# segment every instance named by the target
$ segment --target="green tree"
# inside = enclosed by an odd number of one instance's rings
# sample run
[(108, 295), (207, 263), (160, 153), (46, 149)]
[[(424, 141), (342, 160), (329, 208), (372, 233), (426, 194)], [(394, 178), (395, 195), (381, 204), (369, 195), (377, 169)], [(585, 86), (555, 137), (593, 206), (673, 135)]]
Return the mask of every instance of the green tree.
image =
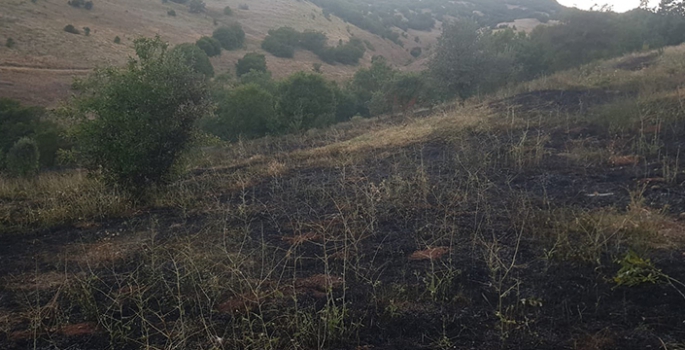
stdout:
[(214, 97), (217, 102), (216, 120), (214, 124), (211, 128), (211, 132), (226, 140), (235, 140), (240, 137), (253, 138), (266, 135), (274, 124), (275, 118), (275, 114), (274, 99), (272, 94), (255, 84), (248, 84), (239, 86), (229, 91), (223, 90)]
[(267, 65), (265, 56), (261, 54), (255, 53), (246, 53), (242, 59), (239, 59), (236, 65), (236, 75), (239, 77), (251, 71), (266, 72), (267, 70)]
[(267, 71), (259, 71), (251, 70), (251, 71), (240, 76), (240, 84), (243, 85), (254, 84), (260, 87), (273, 95), (277, 93), (277, 88), (276, 84), (272, 78), (271, 72)]
[(245, 38), (245, 33), (240, 25), (236, 23), (234, 25), (227, 27), (221, 27), (215, 30), (213, 34), (213, 37), (220, 42), (223, 48), (227, 50), (234, 50), (239, 48), (243, 46)]
[(228, 16), (232, 16), (233, 14), (233, 10), (228, 6), (226, 6), (223, 11), (224, 15)]
[(32, 138), (25, 137), (18, 140), (10, 149), (6, 157), (6, 165), (10, 173), (16, 176), (26, 177), (35, 175), (38, 171), (39, 167), (39, 151), (37, 143)]
[(142, 38), (134, 42), (137, 58), (132, 58), (124, 69), (112, 67), (99, 69), (87, 79), (76, 84), (80, 94), (71, 101), (66, 111), (81, 121), (74, 131), (78, 151), (87, 167), (99, 171), (104, 181), (108, 184), (117, 186), (129, 192), (136, 198), (140, 198), (150, 186), (163, 184), (170, 179), (182, 153), (187, 149), (194, 133), (194, 126), (197, 119), (211, 112), (211, 105), (205, 76), (196, 72), (186, 64), (187, 58), (179, 51), (171, 52), (167, 50), (168, 45), (158, 38), (152, 39)]
[(313, 73), (297, 72), (286, 79), (279, 85), (278, 116), (279, 120), (278, 131), (288, 130), (302, 130), (314, 127), (319, 127), (331, 124), (334, 119), (336, 105), (335, 100), (335, 96), (332, 86), (319, 74)]
[[(380, 93), (382, 96), (382, 92), (391, 81), (397, 72), (390, 66), (385, 58), (381, 56), (375, 56), (372, 60), (372, 65), (368, 68), (363, 68), (357, 71), (352, 79), (351, 88), (356, 97), (358, 105), (358, 111), (361, 115), (368, 116), (373, 115), (370, 106), (375, 93)], [(381, 108), (375, 108), (376, 113)], [(376, 96), (376, 103), (380, 97)]]
[(189, 43), (184, 43), (175, 46), (171, 51), (172, 54), (176, 54), (184, 57), (185, 63), (195, 71), (210, 77), (214, 76), (214, 69), (206, 53), (200, 48), (197, 45)]
[(212, 57), (219, 56), (221, 53), (222, 47), (220, 42), (214, 38), (206, 36), (202, 36), (196, 43), (199, 48), (205, 52), (208, 57)]
[(441, 82), (449, 94), (465, 99), (476, 92), (491, 89), (507, 82), (515, 73), (516, 69), (513, 56), (506, 46), (493, 45), (493, 36), (491, 31), (482, 29), (474, 22), (464, 21), (459, 21), (451, 24), (445, 25), (434, 56), (429, 64), (429, 68), (436, 81)]

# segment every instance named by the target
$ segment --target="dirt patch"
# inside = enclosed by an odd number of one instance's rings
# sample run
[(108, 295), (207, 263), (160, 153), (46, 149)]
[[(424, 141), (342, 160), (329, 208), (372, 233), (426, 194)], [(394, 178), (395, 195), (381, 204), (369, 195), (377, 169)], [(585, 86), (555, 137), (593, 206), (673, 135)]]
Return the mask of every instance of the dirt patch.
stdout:
[(631, 57), (624, 60), (614, 65), (614, 69), (618, 69), (632, 71), (638, 71), (649, 67), (653, 65), (658, 57), (659, 57), (659, 53), (653, 53), (648, 55), (642, 56)]
[(436, 260), (441, 258), (450, 252), (450, 249), (447, 247), (436, 247), (434, 248), (430, 248), (423, 250), (417, 251), (410, 255), (409, 260), (412, 261), (417, 261)]
[(604, 90), (540, 90), (521, 94), (491, 103), (489, 106), (496, 111), (501, 112), (506, 112), (512, 110), (519, 112), (533, 112), (537, 111), (548, 112), (557, 112), (580, 113), (586, 112), (590, 107), (604, 104), (622, 97), (620, 92)]

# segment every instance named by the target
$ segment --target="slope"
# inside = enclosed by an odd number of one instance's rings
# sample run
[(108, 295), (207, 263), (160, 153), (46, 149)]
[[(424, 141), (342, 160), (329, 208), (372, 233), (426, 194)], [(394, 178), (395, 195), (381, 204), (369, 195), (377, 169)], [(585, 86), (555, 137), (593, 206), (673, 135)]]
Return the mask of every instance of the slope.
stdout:
[(410, 115), (353, 121), (327, 129), (197, 149), (189, 173), (144, 207), (135, 207), (78, 170), (43, 174), (35, 180), (0, 179), (0, 234), (0, 346), (7, 349), (48, 346), (79, 348), (136, 348), (151, 347), (285, 349), (679, 349), (685, 346), (682, 309), (685, 305), (685, 174), (680, 157), (685, 137), (684, 46), (584, 66), (419, 118)]

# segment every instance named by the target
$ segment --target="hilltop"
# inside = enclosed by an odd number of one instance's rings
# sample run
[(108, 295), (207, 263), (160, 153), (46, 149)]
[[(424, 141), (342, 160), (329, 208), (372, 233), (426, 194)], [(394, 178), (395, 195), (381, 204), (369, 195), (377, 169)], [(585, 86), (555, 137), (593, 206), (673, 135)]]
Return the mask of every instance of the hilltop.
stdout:
[[(224, 53), (211, 60), (218, 73), (232, 72), (238, 59), (248, 52), (264, 52), (259, 45), (269, 30), (287, 25), (301, 31), (308, 29), (325, 32), (331, 45), (357, 37), (366, 43), (367, 50), (359, 66), (368, 66), (375, 55), (384, 55), (394, 66), (411, 71), (423, 69), (441, 32), (441, 21), (459, 16), (473, 17), (483, 25), (494, 27), (501, 23), (524, 19), (530, 24), (550, 20), (561, 8), (555, 1), (539, 0), (452, 2), (439, 0), (417, 3), (405, 2), (337, 0), (333, 1), (253, 0), (241, 9), (242, 2), (238, 0), (207, 0), (205, 13), (189, 13), (187, 6), (170, 1), (96, 0), (91, 10), (69, 6), (66, 1), (48, 0), (8, 0), (3, 3), (3, 10), (0, 14), (0, 39), (4, 44), (9, 37), (15, 42), (13, 47), (0, 46), (0, 95), (16, 99), (29, 104), (52, 106), (68, 95), (72, 77), (86, 75), (94, 66), (123, 65), (132, 54), (131, 41), (137, 37), (158, 35), (173, 45), (197, 40), (204, 35), (209, 35), (219, 26), (238, 22), (243, 26), (247, 39), (244, 49)], [(276, 79), (300, 70), (311, 71), (313, 63), (323, 63), (322, 74), (339, 81), (351, 77), (359, 67), (339, 64), (330, 66), (310, 52), (299, 50), (293, 59), (283, 59), (267, 54), (268, 64)], [(82, 31), (87, 27), (90, 31), (89, 36), (67, 33), (62, 29), (69, 24)], [(409, 53), (413, 47), (422, 47), (423, 55), (416, 59)], [(233, 16), (223, 16), (224, 6), (233, 8)], [(113, 42), (117, 36), (121, 39), (120, 45)], [(172, 9), (176, 16), (167, 15)], [(338, 5), (349, 4), (349, 8)]]

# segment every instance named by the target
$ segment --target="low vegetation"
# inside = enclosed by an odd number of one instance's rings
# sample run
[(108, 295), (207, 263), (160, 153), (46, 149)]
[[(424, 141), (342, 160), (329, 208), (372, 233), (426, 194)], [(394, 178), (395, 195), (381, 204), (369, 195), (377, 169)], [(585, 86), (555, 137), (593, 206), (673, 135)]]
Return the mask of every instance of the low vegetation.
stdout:
[(337, 47), (329, 47), (327, 42), (328, 38), (324, 33), (310, 30), (299, 32), (292, 28), (288, 27), (283, 27), (270, 31), (260, 46), (266, 51), (277, 57), (286, 58), (293, 58), (296, 48), (308, 50), (314, 53), (322, 60), (331, 64), (338, 62), (343, 64), (354, 65), (362, 58), (366, 50), (364, 43), (356, 38), (352, 38), (347, 44), (340, 41)]
[(239, 24), (233, 24), (235, 25), (221, 27), (215, 30), (212, 37), (218, 41), (224, 49), (229, 50), (234, 50), (239, 48), (243, 46), (245, 38), (245, 33), (242, 28)]
[[(6, 164), (0, 182), (0, 331), (2, 348), (223, 349), (456, 349), (679, 349), (685, 347), (681, 311), (685, 305), (685, 222), (685, 173), (681, 157), (685, 128), (685, 46), (658, 47), (563, 69), (563, 49), (543, 50), (544, 58), (562, 65), (528, 64), (515, 45), (536, 43), (529, 36), (485, 30), (467, 21), (448, 26), (427, 72), (405, 73), (394, 68), (381, 56), (347, 82), (335, 83), (316, 73), (301, 72), (274, 82), (260, 54), (245, 55), (239, 77), (222, 74), (211, 80), (197, 71), (185, 50), (204, 53), (195, 43), (169, 50), (159, 38), (135, 40), (136, 56), (124, 67), (102, 68), (75, 84), (75, 96), (55, 111), (43, 111), (0, 98), (0, 151)], [(60, 147), (61, 169), (33, 174), (43, 157), (40, 133), (55, 122), (72, 143)], [(9, 169), (20, 169), (31, 163), (26, 176), (9, 176)], [(558, 41), (582, 38), (576, 30)], [(606, 48), (618, 56), (625, 49)]]

